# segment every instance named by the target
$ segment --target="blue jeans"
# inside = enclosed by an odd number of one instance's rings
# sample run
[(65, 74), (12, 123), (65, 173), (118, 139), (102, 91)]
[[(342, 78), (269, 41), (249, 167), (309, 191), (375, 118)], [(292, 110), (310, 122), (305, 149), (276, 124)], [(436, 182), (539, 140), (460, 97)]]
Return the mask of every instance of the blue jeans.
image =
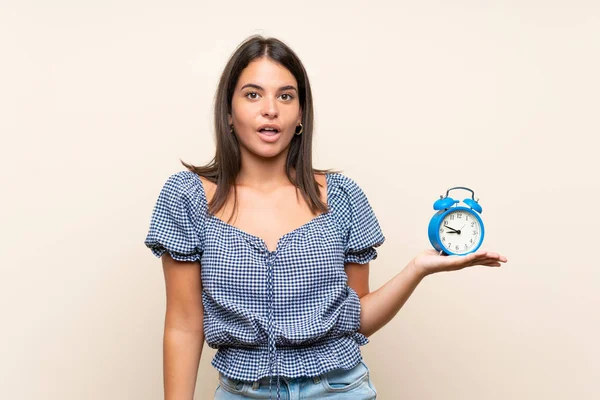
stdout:
[[(364, 362), (360, 361), (356, 366), (350, 369), (336, 369), (316, 377), (306, 377), (294, 378), (280, 377), (280, 399), (285, 400), (323, 399), (348, 400), (369, 400), (376, 399), (377, 392), (370, 379), (369, 369)], [(229, 378), (219, 372), (219, 384), (216, 389), (214, 399), (219, 400), (264, 399), (270, 399), (269, 386), (269, 376), (254, 382), (247, 382)], [(272, 398), (276, 399), (277, 384), (274, 376), (272, 382)]]

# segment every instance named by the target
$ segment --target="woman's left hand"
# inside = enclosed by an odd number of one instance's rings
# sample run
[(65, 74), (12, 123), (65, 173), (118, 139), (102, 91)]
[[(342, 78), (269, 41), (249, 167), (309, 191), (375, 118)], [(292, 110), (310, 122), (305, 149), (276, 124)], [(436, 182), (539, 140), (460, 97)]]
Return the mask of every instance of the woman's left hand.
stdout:
[(478, 265), (492, 267), (500, 267), (502, 263), (508, 262), (505, 256), (492, 252), (480, 251), (463, 256), (451, 256), (439, 255), (438, 251), (431, 249), (423, 252), (417, 256), (412, 261), (413, 267), (420, 273), (424, 275), (440, 272), (460, 270), (464, 268)]

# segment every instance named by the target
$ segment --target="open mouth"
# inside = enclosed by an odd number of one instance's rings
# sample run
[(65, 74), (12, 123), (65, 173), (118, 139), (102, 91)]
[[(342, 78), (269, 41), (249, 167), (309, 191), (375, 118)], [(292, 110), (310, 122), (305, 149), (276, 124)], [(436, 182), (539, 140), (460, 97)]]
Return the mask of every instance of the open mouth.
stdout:
[(279, 138), (281, 133), (278, 126), (272, 126), (266, 125), (268, 126), (259, 127), (261, 128), (257, 131), (259, 136), (263, 142), (272, 143), (276, 142)]
[(272, 143), (277, 141), (281, 135), (280, 127), (282, 127), (278, 124), (270, 123), (272, 124), (265, 124), (259, 125), (257, 131), (258, 135), (263, 142)]
[(273, 136), (279, 133), (279, 130), (278, 130), (274, 128), (264, 128), (257, 131), (264, 135), (271, 136)]

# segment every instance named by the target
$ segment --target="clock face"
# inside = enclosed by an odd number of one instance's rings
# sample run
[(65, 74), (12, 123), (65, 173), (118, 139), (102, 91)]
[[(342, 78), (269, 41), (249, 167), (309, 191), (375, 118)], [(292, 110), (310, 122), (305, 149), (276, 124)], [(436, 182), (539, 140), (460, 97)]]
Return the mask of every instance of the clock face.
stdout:
[(471, 213), (465, 210), (457, 210), (446, 214), (440, 225), (439, 230), (440, 244), (455, 254), (465, 254), (470, 252), (477, 246), (481, 239), (481, 227), (477, 218)]

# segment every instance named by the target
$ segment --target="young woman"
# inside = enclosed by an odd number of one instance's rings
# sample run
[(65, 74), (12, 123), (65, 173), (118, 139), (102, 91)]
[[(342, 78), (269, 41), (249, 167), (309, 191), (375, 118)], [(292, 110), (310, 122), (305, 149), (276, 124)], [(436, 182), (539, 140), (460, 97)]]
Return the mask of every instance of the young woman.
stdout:
[(215, 98), (216, 156), (206, 167), (184, 164), (187, 170), (170, 175), (158, 197), (145, 243), (162, 262), (166, 285), (167, 305), (164, 336), (164, 387), (166, 400), (192, 399), (204, 340), (217, 352), (211, 364), (220, 372), (215, 399), (271, 398), (294, 399), (307, 398), (374, 399), (377, 395), (358, 347), (368, 343), (367, 338), (391, 320), (426, 275), (478, 265), (497, 267), (507, 259), (495, 253), (479, 252), (466, 256), (441, 257), (432, 249), (413, 258), (399, 274), (373, 293), (369, 288), (369, 262), (375, 258), (384, 238), (377, 219), (363, 191), (353, 180), (338, 172), (312, 168), (313, 105), (310, 85), (305, 69), (294, 51), (277, 39), (252, 36), (237, 48), (223, 71)]

